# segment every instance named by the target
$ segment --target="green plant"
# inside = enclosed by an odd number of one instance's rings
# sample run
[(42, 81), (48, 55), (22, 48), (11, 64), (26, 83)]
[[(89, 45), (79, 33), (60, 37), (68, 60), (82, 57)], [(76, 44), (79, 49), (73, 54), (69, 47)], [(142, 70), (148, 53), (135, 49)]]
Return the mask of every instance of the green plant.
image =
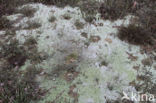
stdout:
[(43, 94), (43, 90), (40, 89), (38, 84), (35, 80), (37, 72), (38, 73), (39, 73), (35, 67), (32, 66), (27, 68), (26, 72), (21, 74), (19, 70), (15, 70), (14, 68), (5, 68), (7, 67), (0, 68), (0, 92), (0, 99), (2, 102), (3, 103), (30, 103), (31, 101), (38, 100), (41, 98), (41, 94)]
[(33, 0), (33, 2), (39, 2), (44, 4), (48, 4), (49, 5), (50, 4), (55, 5), (59, 7), (64, 7), (68, 5), (73, 6), (77, 5), (77, 3), (81, 0)]

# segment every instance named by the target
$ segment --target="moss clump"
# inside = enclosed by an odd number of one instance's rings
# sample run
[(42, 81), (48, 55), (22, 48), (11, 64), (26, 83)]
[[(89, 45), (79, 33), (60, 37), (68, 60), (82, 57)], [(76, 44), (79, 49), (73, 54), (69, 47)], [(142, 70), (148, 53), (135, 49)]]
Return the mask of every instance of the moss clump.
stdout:
[(100, 66), (108, 66), (108, 62), (104, 60), (100, 63)]
[(53, 23), (54, 22), (56, 21), (56, 17), (55, 16), (51, 16), (49, 20), (49, 22)]
[(16, 8), (21, 5), (22, 5), (27, 2), (29, 1), (27, 0), (19, 0), (21, 1), (17, 0), (0, 0), (0, 17), (2, 17), (4, 15), (9, 14), (13, 14), (14, 13)]
[(68, 14), (64, 14), (63, 17), (64, 19), (69, 20), (71, 19), (71, 16)]
[(131, 44), (140, 45), (152, 45), (153, 43), (154, 42), (150, 32), (146, 30), (140, 26), (136, 26), (135, 24), (130, 24), (126, 27), (123, 26), (119, 28), (118, 37), (122, 40), (127, 42)]
[(81, 29), (85, 28), (84, 27), (84, 24), (78, 20), (76, 20), (75, 25), (78, 30)]

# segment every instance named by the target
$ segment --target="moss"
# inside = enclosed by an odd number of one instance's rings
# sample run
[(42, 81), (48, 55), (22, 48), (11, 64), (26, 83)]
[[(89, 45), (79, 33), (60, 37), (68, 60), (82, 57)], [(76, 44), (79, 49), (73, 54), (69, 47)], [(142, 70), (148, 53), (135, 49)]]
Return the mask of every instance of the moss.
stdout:
[(49, 20), (49, 22), (54, 23), (52, 22), (56, 21), (56, 17), (55, 16), (51, 16)]
[(81, 29), (85, 28), (84, 27), (84, 24), (78, 20), (76, 20), (75, 25), (78, 30)]
[(36, 9), (28, 6), (26, 6), (21, 9), (16, 12), (22, 13), (24, 16), (29, 17), (33, 17), (35, 12), (36, 12)]
[(63, 17), (64, 19), (69, 20), (71, 19), (71, 16), (68, 14), (64, 14)]
[(100, 65), (103, 66), (108, 66), (108, 62), (107, 62), (104, 60), (103, 60)]

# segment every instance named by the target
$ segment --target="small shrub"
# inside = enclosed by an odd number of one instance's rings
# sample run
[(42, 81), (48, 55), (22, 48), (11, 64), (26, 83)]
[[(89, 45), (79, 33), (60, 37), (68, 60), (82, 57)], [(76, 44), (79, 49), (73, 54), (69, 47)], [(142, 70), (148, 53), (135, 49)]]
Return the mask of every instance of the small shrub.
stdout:
[(130, 24), (126, 27), (123, 26), (119, 28), (118, 37), (122, 40), (127, 42), (131, 44), (140, 45), (153, 45), (153, 39), (150, 33), (151, 32), (146, 31), (145, 29), (140, 26), (136, 26), (135, 24)]
[(38, 52), (37, 45), (37, 40), (36, 42), (35, 38), (31, 37), (29, 38), (25, 41), (24, 45), (27, 51), (26, 53), (27, 57), (27, 59), (29, 59), (33, 64), (40, 63), (43, 59), (45, 57), (41, 57), (40, 53)]
[(0, 0), (0, 17), (2, 17), (4, 15), (9, 14), (13, 14), (15, 11), (16, 7), (17, 7), (27, 2), (25, 1), (27, 0)]
[(33, 2), (37, 2), (50, 5), (55, 5), (59, 7), (64, 7), (68, 5), (73, 6), (77, 5), (77, 3), (81, 0), (32, 0)]
[(105, 2), (101, 4), (100, 8), (99, 9), (100, 14), (101, 12), (101, 17), (104, 19), (116, 20), (123, 17), (127, 15), (127, 13), (129, 13), (133, 12), (132, 5), (133, 7), (133, 0), (105, 0)]
[(94, 0), (84, 0), (86, 1), (81, 1), (78, 6), (80, 8), (82, 15), (86, 22), (92, 23), (93, 20), (95, 20), (95, 17), (98, 12), (99, 6), (99, 2), (98, 2)]
[(84, 27), (84, 24), (78, 20), (76, 20), (75, 25), (78, 30), (81, 29), (85, 28)]
[(24, 7), (20, 10), (18, 12), (23, 14), (23, 15), (27, 17), (31, 17), (35, 15), (33, 14), (37, 11), (35, 10), (37, 9), (27, 6), (25, 7)]

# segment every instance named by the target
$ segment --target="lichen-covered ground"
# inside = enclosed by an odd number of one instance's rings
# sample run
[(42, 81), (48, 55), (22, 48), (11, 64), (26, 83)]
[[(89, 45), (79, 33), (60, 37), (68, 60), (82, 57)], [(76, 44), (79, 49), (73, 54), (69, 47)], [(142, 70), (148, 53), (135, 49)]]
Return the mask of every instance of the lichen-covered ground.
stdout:
[[(119, 26), (128, 26), (136, 17), (129, 14), (123, 18), (112, 21), (108, 20), (103, 20), (98, 12), (96, 15), (97, 20), (92, 23), (89, 23), (84, 20), (82, 13), (79, 7), (75, 7), (65, 6), (63, 9), (53, 5), (46, 5), (39, 3), (35, 3), (31, 4), (27, 4), (19, 7), (18, 10), (21, 11), (11, 15), (4, 16), (12, 23), (10, 24), (15, 29), (4, 29), (0, 31), (1, 52), (3, 51), (0, 56), (0, 66), (1, 68), (8, 63), (10, 63), (12, 67), (24, 74), (31, 65), (39, 71), (33, 78), (38, 84), (38, 88), (45, 90), (46, 92), (42, 93), (41, 98), (36, 103), (122, 103), (123, 91), (130, 94), (131, 92), (150, 93), (155, 95), (156, 75), (156, 64), (154, 59), (149, 57), (149, 55), (141, 51), (141, 47), (136, 45), (130, 44), (119, 39), (117, 35)], [(18, 41), (17, 45), (20, 49), (20, 51), (10, 56), (4, 54), (10, 51), (12, 53), (11, 49), (6, 48), (12, 44), (15, 45), (13, 41)], [(34, 10), (32, 16), (30, 11), (24, 14), (20, 13), (24, 8), (25, 12), (27, 8)], [(139, 101), (127, 101), (124, 103), (139, 103)], [(0, 103), (5, 103), (1, 94)], [(2, 88), (4, 84), (3, 80), (0, 81)], [(20, 103), (18, 102), (7, 102), (10, 103)], [(22, 52), (20, 47), (24, 48)], [(31, 100), (32, 103), (37, 101)], [(15, 48), (14, 53), (18, 49)], [(27, 102), (19, 102), (22, 103), (29, 103)], [(30, 89), (26, 87), (25, 90)]]

